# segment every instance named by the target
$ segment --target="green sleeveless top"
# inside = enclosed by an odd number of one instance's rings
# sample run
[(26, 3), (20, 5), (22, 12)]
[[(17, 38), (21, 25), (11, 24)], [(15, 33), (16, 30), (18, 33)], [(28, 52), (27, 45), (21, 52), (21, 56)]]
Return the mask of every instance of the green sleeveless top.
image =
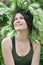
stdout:
[(12, 48), (12, 53), (15, 65), (31, 65), (33, 54), (33, 47), (31, 41), (30, 44), (30, 50), (28, 54), (22, 57), (17, 55), (15, 48), (15, 37), (14, 36), (10, 39), (12, 40), (12, 44), (13, 48), (12, 46), (13, 50)]

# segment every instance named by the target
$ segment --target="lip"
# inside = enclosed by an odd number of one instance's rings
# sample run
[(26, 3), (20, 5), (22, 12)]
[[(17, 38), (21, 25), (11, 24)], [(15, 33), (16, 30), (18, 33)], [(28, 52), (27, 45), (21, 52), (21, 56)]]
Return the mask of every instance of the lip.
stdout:
[(23, 24), (17, 23), (16, 22), (15, 26), (18, 26)]

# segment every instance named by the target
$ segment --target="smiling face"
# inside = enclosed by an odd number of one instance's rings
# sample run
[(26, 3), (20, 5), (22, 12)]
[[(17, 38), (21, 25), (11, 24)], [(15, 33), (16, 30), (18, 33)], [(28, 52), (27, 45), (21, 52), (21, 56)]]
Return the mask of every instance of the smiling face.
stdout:
[(28, 29), (26, 22), (22, 14), (21, 13), (17, 13), (14, 18), (14, 20), (13, 24), (15, 29), (18, 30), (23, 30)]

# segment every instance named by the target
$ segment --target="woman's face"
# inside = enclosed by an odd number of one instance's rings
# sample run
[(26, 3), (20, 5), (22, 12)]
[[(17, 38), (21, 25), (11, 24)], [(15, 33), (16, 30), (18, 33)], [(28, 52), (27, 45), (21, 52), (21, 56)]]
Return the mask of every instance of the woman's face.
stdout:
[(24, 30), (28, 28), (25, 20), (22, 14), (21, 13), (17, 13), (14, 18), (14, 23), (13, 24), (15, 29), (18, 30)]

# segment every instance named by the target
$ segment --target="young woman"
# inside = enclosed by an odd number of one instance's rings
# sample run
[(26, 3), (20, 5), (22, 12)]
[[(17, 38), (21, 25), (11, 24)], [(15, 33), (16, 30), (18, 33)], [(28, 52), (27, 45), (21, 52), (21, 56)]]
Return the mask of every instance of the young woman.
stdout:
[(5, 65), (39, 65), (40, 55), (40, 46), (39, 42), (34, 41), (32, 42), (31, 42), (29, 37), (28, 36), (29, 33), (32, 34), (33, 26), (33, 16), (30, 12), (29, 10), (26, 12), (25, 12), (21, 10), (20, 10), (16, 12), (13, 17), (12, 21), (13, 29), (16, 29), (17, 30), (17, 34), (11, 38), (9, 37), (6, 38), (2, 40), (2, 51)]

